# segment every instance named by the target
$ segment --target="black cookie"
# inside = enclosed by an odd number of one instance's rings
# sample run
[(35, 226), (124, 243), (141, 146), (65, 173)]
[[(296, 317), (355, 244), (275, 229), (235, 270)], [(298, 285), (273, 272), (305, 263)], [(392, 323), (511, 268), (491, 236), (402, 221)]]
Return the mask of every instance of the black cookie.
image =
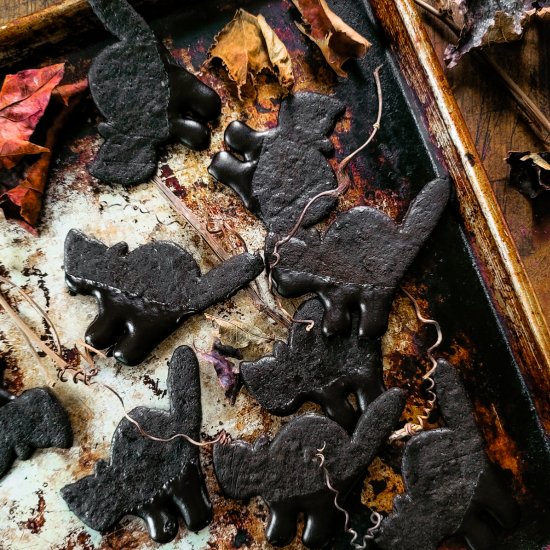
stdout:
[(229, 498), (244, 499), (260, 495), (271, 510), (266, 533), (267, 541), (277, 546), (285, 546), (295, 537), (297, 515), (303, 511), (305, 519), (303, 542), (308, 547), (320, 547), (327, 543), (338, 528), (343, 527), (343, 516), (334, 506), (334, 494), (326, 486), (323, 472), (315, 455), (324, 446), (325, 464), (330, 476), (331, 485), (340, 492), (340, 505), (353, 486), (362, 479), (370, 463), (398, 420), (405, 403), (405, 393), (395, 387), (377, 398), (360, 418), (352, 438), (336, 423), (322, 416), (310, 414), (295, 418), (284, 427), (271, 442), (266, 438), (261, 438), (252, 446), (243, 441), (236, 441), (228, 445), (215, 445), (214, 450), (214, 467), (217, 478), (224, 493)]
[[(389, 217), (377, 209), (369, 207), (355, 207), (340, 215), (323, 236), (315, 229), (301, 230), (286, 244), (279, 249), (281, 260), (273, 270), (273, 282), (277, 292), (286, 297), (294, 297), (313, 292), (319, 296), (326, 310), (323, 321), (323, 331), (329, 336), (349, 329), (352, 311), (360, 311), (359, 335), (373, 338), (383, 335), (387, 327), (389, 313), (396, 288), (407, 269), (436, 224), (448, 200), (450, 189), (448, 178), (434, 180), (427, 184), (411, 204), (401, 224), (397, 224)], [(266, 251), (273, 250), (273, 234), (266, 244)]]
[(434, 377), (439, 404), (447, 427), (423, 432), (414, 436), (406, 445), (402, 462), (402, 471), (406, 492), (395, 498), (393, 512), (383, 523), (376, 541), (382, 550), (435, 550), (444, 538), (456, 534), (463, 535), (471, 550), (487, 550), (495, 547), (495, 539), (488, 516), (507, 529), (513, 527), (518, 517), (517, 505), (500, 484), (485, 453), (483, 440), (474, 421), (472, 407), (458, 373), (448, 362), (440, 359)]
[(35, 449), (55, 447), (60, 448), (71, 448), (73, 437), (71, 424), (67, 413), (54, 394), (48, 388), (35, 388), (27, 390), (17, 397), (12, 395), (2, 387), (3, 372), (0, 370), (0, 436), (0, 478), (6, 474), (16, 458), (26, 460), (31, 457)]
[[(285, 233), (294, 225), (307, 202), (317, 194), (337, 187), (336, 177), (326, 159), (334, 150), (327, 136), (333, 131), (336, 121), (346, 108), (340, 101), (332, 97), (314, 93), (299, 93), (281, 102), (277, 127), (263, 132), (258, 132), (235, 120), (226, 128), (225, 141), (231, 151), (243, 157), (244, 162), (229, 152), (221, 152), (215, 155), (208, 170), (214, 178), (233, 189), (250, 211), (263, 221), (270, 231)], [(336, 199), (328, 197), (319, 200), (309, 209), (304, 221), (305, 226), (316, 223), (326, 216), (336, 203)]]
[[(86, 524), (97, 531), (104, 532), (116, 524), (124, 515), (134, 515), (142, 518), (145, 522), (151, 538), (158, 542), (168, 542), (176, 537), (178, 530), (178, 517), (182, 517), (188, 528), (194, 531), (201, 529), (211, 521), (212, 509), (200, 467), (198, 448), (180, 437), (168, 442), (157, 442), (140, 434), (136, 426), (123, 418), (117, 427), (112, 440), (110, 464), (100, 459), (96, 464), (95, 473), (63, 488), (61, 492), (70, 509)], [(178, 433), (186, 434), (195, 440), (199, 438), (202, 419), (199, 368), (196, 356), (190, 348), (181, 345), (174, 353), (170, 362), (167, 385), (170, 399), (170, 411), (139, 407), (128, 413), (148, 434), (167, 439)]]
[(90, 238), (74, 229), (68, 233), (65, 243), (65, 271), (67, 284), (72, 292), (95, 295), (99, 306), (99, 314), (85, 333), (87, 343), (97, 349), (112, 349), (114, 357), (120, 362), (129, 365), (138, 365), (164, 339), (189, 317), (206, 309), (216, 303), (227, 299), (260, 274), (263, 269), (263, 262), (260, 256), (246, 253), (231, 258), (202, 276), (196, 262), (186, 250), (171, 242), (159, 241), (146, 244), (129, 253), (127, 244), (122, 242), (109, 248), (101, 242)]
[(290, 330), (288, 344), (278, 341), (274, 344), (273, 355), (264, 357), (256, 361), (241, 363), (241, 373), (244, 384), (255, 399), (271, 414), (287, 415), (295, 412), (305, 401), (312, 401), (321, 405), (327, 415), (349, 431), (355, 426), (357, 415), (347, 398), (350, 393), (355, 392), (361, 412), (365, 412), (369, 403), (384, 391), (382, 372), (380, 340), (361, 339), (357, 338), (357, 322), (354, 317), (351, 335), (339, 335), (329, 338), (323, 335), (322, 329), (323, 307), (318, 299), (311, 299), (300, 306), (295, 316), (296, 320), (313, 320), (315, 324), (309, 332), (306, 324), (294, 323)]
[(156, 168), (157, 157), (156, 146), (168, 141), (178, 139), (188, 147), (198, 150), (206, 148), (210, 141), (210, 132), (206, 123), (217, 118), (221, 111), (221, 102), (217, 93), (179, 65), (159, 41), (143, 19), (138, 15), (126, 0), (89, 0), (89, 4), (107, 29), (120, 40), (102, 51), (94, 60), (89, 72), (89, 84), (93, 99), (101, 113), (108, 120), (99, 125), (99, 132), (105, 139), (98, 156), (89, 168), (90, 173), (104, 182), (128, 185), (147, 181), (153, 174)]

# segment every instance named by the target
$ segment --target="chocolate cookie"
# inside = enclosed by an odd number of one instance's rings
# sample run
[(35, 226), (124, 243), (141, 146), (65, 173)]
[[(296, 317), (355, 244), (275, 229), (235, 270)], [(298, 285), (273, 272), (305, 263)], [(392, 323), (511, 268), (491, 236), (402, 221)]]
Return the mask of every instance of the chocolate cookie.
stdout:
[(97, 157), (89, 168), (90, 173), (104, 182), (128, 185), (147, 181), (155, 172), (157, 159), (156, 147), (165, 142), (178, 139), (188, 147), (198, 150), (206, 148), (210, 141), (210, 132), (206, 123), (217, 118), (221, 111), (221, 102), (217, 93), (179, 65), (159, 41), (146, 23), (134, 10), (126, 0), (89, 0), (89, 4), (107, 29), (120, 40), (106, 48), (93, 60), (88, 76), (91, 93), (98, 108), (107, 121), (98, 125), (99, 132), (105, 139)]
[(260, 256), (246, 253), (233, 257), (219, 265), (203, 276), (196, 262), (186, 250), (171, 242), (159, 241), (143, 245), (129, 253), (127, 244), (122, 242), (109, 248), (101, 242), (90, 238), (74, 229), (68, 233), (65, 243), (65, 264), (66, 282), (72, 292), (95, 295), (99, 306), (99, 314), (86, 331), (86, 342), (97, 349), (111, 349), (116, 360), (127, 365), (137, 365), (164, 339), (193, 314), (199, 313), (216, 303), (227, 299), (260, 274), (263, 269), (263, 262)]
[[(315, 93), (299, 93), (282, 101), (279, 113), (278, 126), (273, 129), (259, 132), (236, 120), (228, 126), (225, 133), (225, 142), (232, 152), (221, 152), (215, 155), (208, 170), (213, 177), (233, 190), (251, 212), (264, 222), (270, 232), (284, 233), (289, 231), (310, 199), (319, 193), (337, 188), (336, 176), (325, 158), (333, 152), (332, 143), (326, 138), (333, 130), (336, 122), (345, 110), (344, 105), (336, 98)], [(336, 204), (336, 198), (326, 197), (315, 202), (304, 219), (304, 226), (315, 224), (327, 215)], [(245, 160), (240, 160), (233, 153), (239, 155)]]
[(16, 459), (26, 460), (31, 457), (35, 449), (55, 447), (60, 448), (71, 448), (73, 437), (71, 423), (66, 411), (51, 390), (47, 388), (34, 388), (25, 391), (18, 396), (12, 395), (3, 388), (3, 372), (0, 368), (0, 477), (4, 476)]
[[(169, 442), (153, 440), (141, 434), (137, 427), (124, 417), (117, 427), (112, 441), (110, 462), (98, 461), (93, 474), (64, 487), (61, 492), (70, 509), (91, 528), (104, 533), (126, 515), (134, 515), (143, 519), (153, 540), (163, 543), (174, 539), (178, 531), (178, 517), (182, 518), (189, 529), (195, 531), (202, 529), (211, 521), (212, 509), (200, 467), (198, 447), (179, 437)], [(141, 407), (132, 410), (128, 415), (137, 422), (145, 432), (159, 438), (168, 439), (180, 432), (198, 440), (202, 418), (199, 367), (195, 354), (187, 346), (180, 346), (174, 353), (170, 362), (167, 385), (171, 411)]]
[[(319, 296), (325, 308), (323, 330), (327, 336), (349, 330), (352, 311), (360, 312), (359, 336), (375, 338), (383, 335), (387, 327), (389, 313), (396, 289), (402, 277), (436, 224), (448, 200), (450, 189), (448, 178), (434, 180), (427, 184), (412, 202), (400, 225), (379, 210), (369, 207), (355, 207), (340, 215), (323, 236), (315, 229), (301, 230), (286, 244), (279, 249), (281, 259), (272, 272), (274, 287), (284, 297), (294, 297), (313, 292)], [(273, 250), (273, 234), (266, 244), (266, 251)]]
[(498, 480), (485, 453), (483, 439), (476, 426), (470, 401), (457, 371), (446, 361), (440, 359), (434, 376), (439, 405), (447, 427), (422, 432), (412, 437), (405, 448), (402, 464), (402, 471), (406, 492), (395, 497), (393, 511), (383, 523), (376, 541), (380, 548), (386, 550), (436, 550), (443, 539), (452, 535), (462, 535), (472, 550), (486, 550), (495, 547), (495, 537), (491, 525), (513, 528), (518, 518), (517, 505)]
[(291, 542), (295, 535), (298, 513), (304, 513), (305, 523), (302, 542), (309, 547), (323, 547), (343, 524), (343, 516), (334, 506), (334, 493), (327, 487), (317, 454), (319, 449), (323, 449), (324, 463), (330, 477), (330, 484), (340, 492), (340, 505), (353, 486), (363, 478), (370, 463), (398, 420), (405, 403), (405, 395), (402, 390), (394, 388), (377, 398), (360, 418), (352, 436), (334, 422), (322, 416), (309, 414), (295, 418), (282, 428), (271, 442), (266, 438), (259, 438), (253, 446), (240, 440), (224, 445), (217, 444), (214, 448), (214, 467), (217, 478), (224, 493), (229, 498), (244, 499), (260, 495), (269, 507), (270, 516), (266, 530), (267, 541), (277, 546), (283, 546)]
[(241, 362), (241, 373), (244, 384), (255, 399), (271, 414), (287, 415), (295, 412), (305, 401), (312, 401), (322, 406), (325, 413), (350, 432), (355, 425), (358, 416), (346, 397), (351, 393), (355, 393), (360, 411), (365, 412), (369, 403), (384, 391), (382, 376), (381, 349), (380, 340), (359, 339), (357, 335), (357, 319), (354, 315), (352, 333), (327, 338), (322, 331), (323, 306), (318, 299), (311, 299), (302, 304), (295, 315), (295, 320), (312, 320), (315, 324), (309, 332), (305, 323), (294, 323), (290, 330), (288, 344), (278, 341), (274, 344), (273, 355), (264, 357), (252, 362)]

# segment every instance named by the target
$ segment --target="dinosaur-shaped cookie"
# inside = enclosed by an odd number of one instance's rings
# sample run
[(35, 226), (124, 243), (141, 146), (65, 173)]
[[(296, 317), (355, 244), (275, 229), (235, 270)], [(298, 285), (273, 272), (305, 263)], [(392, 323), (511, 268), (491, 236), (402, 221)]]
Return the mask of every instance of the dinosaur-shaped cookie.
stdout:
[[(141, 434), (134, 424), (123, 418), (117, 427), (112, 441), (110, 462), (98, 461), (93, 474), (64, 487), (61, 492), (70, 509), (86, 524), (97, 531), (104, 532), (111, 528), (125, 515), (139, 516), (143, 519), (152, 539), (162, 543), (174, 539), (178, 531), (178, 518), (182, 518), (189, 529), (195, 531), (200, 530), (208, 524), (212, 514), (211, 505), (200, 467), (198, 447), (179, 437), (169, 442), (153, 440)], [(171, 411), (138, 407), (130, 412), (129, 416), (136, 421), (146, 433), (155, 437), (167, 439), (177, 434), (185, 434), (194, 439), (199, 440), (202, 415), (198, 360), (190, 348), (181, 345), (174, 353), (170, 361), (167, 385)]]
[[(239, 121), (232, 122), (225, 131), (225, 141), (231, 152), (221, 152), (215, 155), (208, 170), (215, 179), (228, 186), (238, 195), (248, 209), (264, 222), (269, 231), (285, 234), (294, 225), (308, 201), (320, 192), (328, 191), (337, 187), (336, 176), (326, 159), (334, 150), (327, 136), (333, 131), (336, 121), (344, 111), (344, 105), (334, 97), (306, 92), (290, 96), (281, 103), (277, 127), (264, 131), (256, 131)], [(308, 226), (316, 223), (326, 216), (336, 204), (336, 198), (327, 197), (316, 201), (308, 211), (303, 223)], [(245, 160), (240, 160), (233, 153), (240, 155)]]
[(0, 368), (0, 477), (4, 476), (16, 459), (26, 460), (31, 457), (35, 449), (55, 447), (67, 449), (71, 447), (73, 438), (71, 423), (67, 413), (52, 391), (46, 388), (34, 388), (24, 391), (18, 396), (11, 395), (3, 386), (3, 370)]
[(324, 465), (329, 473), (331, 485), (340, 492), (340, 505), (352, 487), (362, 480), (370, 463), (398, 420), (404, 406), (405, 395), (402, 390), (394, 388), (379, 396), (362, 415), (352, 436), (336, 423), (320, 415), (308, 414), (295, 418), (282, 428), (271, 442), (266, 438), (259, 438), (254, 445), (238, 440), (229, 444), (217, 444), (214, 448), (214, 467), (216, 476), (225, 495), (230, 498), (244, 499), (260, 495), (269, 507), (270, 515), (266, 531), (267, 540), (278, 547), (289, 544), (295, 536), (298, 513), (304, 513), (305, 523), (303, 542), (307, 547), (319, 548), (328, 542), (338, 529), (343, 526), (343, 516), (334, 505), (334, 493), (328, 489), (319, 459), (315, 456), (321, 448), (325, 458)]
[(207, 122), (217, 119), (221, 111), (221, 102), (217, 93), (179, 65), (157, 38), (147, 24), (135, 11), (126, 0), (89, 0), (89, 4), (107, 29), (120, 40), (106, 48), (93, 60), (88, 77), (92, 97), (101, 113), (107, 120), (99, 125), (99, 132), (105, 139), (97, 157), (89, 168), (91, 174), (105, 182), (129, 185), (146, 181), (155, 173), (157, 159), (156, 146), (169, 141), (178, 139), (188, 147), (199, 150), (207, 147), (211, 141)]
[[(316, 228), (301, 230), (287, 243), (280, 247), (279, 252), (281, 259), (272, 271), (273, 282), (277, 292), (286, 297), (295, 297), (311, 292), (316, 293), (323, 303), (325, 310), (323, 329), (327, 336), (349, 330), (352, 311), (360, 313), (359, 336), (374, 338), (383, 335), (387, 327), (389, 313), (396, 289), (401, 279), (435, 226), (448, 200), (450, 189), (448, 178), (435, 179), (426, 185), (412, 202), (402, 222), (398, 224), (382, 212), (372, 207), (355, 207), (337, 217), (323, 236)], [(270, 235), (266, 243), (266, 255), (273, 249), (275, 236)]]
[(453, 535), (462, 535), (472, 550), (489, 550), (495, 548), (495, 536), (490, 524), (512, 529), (518, 518), (517, 505), (498, 480), (485, 453), (483, 439), (476, 426), (470, 401), (457, 371), (445, 360), (439, 359), (434, 376), (438, 401), (447, 427), (422, 432), (412, 437), (406, 446), (402, 461), (402, 473), (405, 485), (405, 493), (394, 498), (393, 512), (383, 521), (376, 545), (383, 550), (436, 550), (444, 538)]
[(293, 413), (306, 401), (312, 401), (321, 405), (327, 415), (349, 431), (353, 430), (358, 416), (347, 399), (349, 393), (355, 393), (360, 411), (365, 413), (368, 404), (384, 391), (381, 357), (380, 340), (360, 339), (357, 335), (357, 321), (355, 316), (351, 333), (326, 338), (321, 328), (324, 308), (318, 299), (311, 299), (301, 305), (294, 316), (295, 320), (312, 320), (315, 324), (310, 331), (305, 323), (294, 323), (290, 330), (288, 344), (280, 341), (275, 342), (272, 355), (261, 358), (253, 362), (243, 362), (240, 367), (243, 381), (248, 390), (264, 409), (273, 414), (286, 415)]
[(66, 237), (64, 265), (67, 285), (72, 292), (95, 295), (99, 306), (99, 314), (87, 330), (86, 337), (87, 343), (97, 349), (112, 349), (115, 360), (128, 365), (137, 365), (162, 341), (190, 316), (203, 311), (215, 303), (226, 300), (260, 274), (263, 269), (263, 262), (260, 256), (247, 253), (232, 257), (203, 276), (196, 262), (188, 252), (174, 243), (163, 241), (149, 243), (129, 252), (127, 244), (122, 242), (109, 248), (101, 242), (91, 238), (75, 230), (71, 230)]

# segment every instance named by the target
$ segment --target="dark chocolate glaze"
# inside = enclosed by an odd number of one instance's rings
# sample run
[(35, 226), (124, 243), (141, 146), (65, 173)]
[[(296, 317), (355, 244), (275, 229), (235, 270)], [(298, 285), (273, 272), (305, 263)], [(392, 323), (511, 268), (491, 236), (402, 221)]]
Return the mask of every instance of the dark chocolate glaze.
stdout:
[[(200, 530), (210, 522), (212, 514), (211, 505), (200, 467), (198, 448), (180, 437), (168, 442), (157, 442), (141, 435), (136, 426), (123, 417), (116, 429), (112, 441), (110, 462), (98, 461), (93, 474), (64, 487), (61, 492), (70, 509), (86, 524), (97, 531), (104, 532), (111, 528), (125, 515), (134, 515), (142, 518), (152, 539), (162, 543), (174, 539), (178, 531), (178, 517), (182, 518), (189, 529), (195, 531)], [(170, 411), (140, 407), (134, 409), (128, 414), (148, 433), (154, 436), (167, 439), (179, 433), (185, 434), (196, 440), (200, 438), (200, 428), (202, 419), (199, 366), (194, 352), (186, 345), (176, 349), (169, 364), (167, 387), (170, 401)]]
[(255, 399), (271, 414), (286, 415), (293, 413), (306, 401), (312, 401), (321, 405), (328, 416), (349, 431), (354, 429), (358, 415), (347, 399), (350, 393), (355, 392), (360, 411), (365, 412), (369, 403), (384, 391), (382, 376), (381, 349), (380, 339), (359, 339), (357, 335), (357, 315), (353, 320), (351, 333), (329, 337), (324, 336), (322, 329), (323, 307), (318, 299), (312, 299), (301, 304), (294, 317), (297, 320), (313, 320), (315, 324), (309, 332), (306, 324), (294, 323), (290, 330), (288, 344), (280, 341), (275, 342), (272, 355), (260, 358), (256, 361), (241, 363), (241, 373), (244, 384)]
[[(4, 476), (16, 459), (26, 460), (31, 457), (35, 449), (55, 447), (60, 448), (71, 448), (73, 436), (70, 420), (67, 413), (52, 391), (47, 388), (35, 388), (27, 390), (17, 397), (11, 394), (2, 388), (0, 395), (0, 477)], [(3, 372), (0, 368), (0, 386), (2, 386)]]
[[(317, 293), (325, 308), (323, 330), (327, 336), (349, 330), (352, 311), (361, 313), (358, 328), (360, 337), (376, 338), (383, 335), (387, 327), (389, 312), (397, 286), (423, 244), (435, 226), (448, 200), (450, 189), (448, 178), (434, 180), (427, 184), (412, 202), (400, 225), (379, 210), (371, 207), (355, 207), (337, 217), (324, 235), (314, 228), (301, 230), (288, 242), (279, 249), (281, 259), (272, 274), (275, 289), (284, 297), (295, 297), (311, 292)], [(266, 242), (266, 255), (273, 249), (277, 236), (270, 234)]]
[(105, 139), (97, 157), (89, 168), (90, 173), (104, 182), (130, 185), (147, 181), (155, 172), (157, 159), (156, 146), (171, 140), (179, 140), (190, 148), (198, 150), (207, 148), (211, 139), (207, 122), (217, 119), (221, 111), (221, 102), (217, 93), (179, 65), (159, 41), (143, 19), (138, 15), (126, 0), (89, 0), (89, 4), (104, 25), (120, 41), (103, 50), (94, 60), (89, 71), (89, 84), (93, 99), (101, 113), (108, 120), (98, 126), (99, 132)]
[(196, 262), (186, 250), (171, 242), (159, 241), (146, 244), (129, 253), (127, 243), (119, 243), (110, 248), (102, 243), (73, 229), (68, 233), (65, 243), (65, 269), (67, 286), (74, 292), (94, 295), (98, 302), (99, 314), (86, 331), (86, 341), (96, 349), (111, 349), (116, 360), (127, 365), (137, 365), (163, 340), (192, 315), (201, 312), (216, 303), (227, 299), (260, 274), (263, 269), (263, 262), (260, 256), (246, 253), (233, 257), (214, 268), (203, 277)]
[(298, 514), (303, 512), (305, 520), (303, 543), (308, 547), (318, 548), (324, 546), (343, 525), (343, 516), (334, 506), (334, 494), (326, 487), (323, 472), (315, 455), (324, 445), (325, 464), (330, 476), (332, 486), (340, 492), (340, 505), (353, 486), (362, 480), (370, 463), (398, 420), (405, 403), (405, 394), (401, 389), (394, 388), (379, 396), (362, 415), (352, 436), (336, 423), (322, 416), (309, 414), (295, 418), (282, 428), (271, 442), (266, 438), (259, 438), (253, 446), (240, 440), (224, 445), (217, 444), (214, 448), (214, 467), (217, 478), (224, 493), (228, 498), (244, 499), (260, 495), (269, 507), (270, 516), (266, 530), (267, 541), (277, 546), (283, 546), (291, 542), (295, 535)]
[[(281, 103), (277, 127), (263, 132), (258, 132), (235, 120), (228, 126), (225, 133), (225, 141), (231, 152), (221, 152), (215, 155), (208, 170), (213, 177), (233, 190), (251, 212), (261, 219), (270, 231), (285, 232), (289, 231), (310, 199), (319, 193), (337, 188), (336, 176), (325, 158), (333, 152), (333, 147), (327, 136), (333, 131), (336, 121), (344, 113), (345, 106), (334, 97), (309, 92), (295, 94)], [(336, 204), (336, 199), (328, 197), (319, 200), (310, 208), (304, 220), (304, 226), (315, 224), (327, 215)], [(232, 153), (242, 156), (243, 161)]]
[(495, 548), (495, 536), (490, 524), (497, 524), (505, 528), (513, 528), (519, 518), (517, 505), (501, 484), (485, 454), (483, 439), (475, 423), (472, 407), (458, 372), (445, 360), (440, 359), (434, 377), (439, 405), (447, 427), (422, 432), (412, 437), (406, 446), (402, 461), (402, 471), (406, 492), (394, 498), (394, 510), (383, 523), (376, 541), (380, 548), (386, 550), (435, 550), (443, 539), (452, 535), (462, 535), (472, 550), (487, 550)]

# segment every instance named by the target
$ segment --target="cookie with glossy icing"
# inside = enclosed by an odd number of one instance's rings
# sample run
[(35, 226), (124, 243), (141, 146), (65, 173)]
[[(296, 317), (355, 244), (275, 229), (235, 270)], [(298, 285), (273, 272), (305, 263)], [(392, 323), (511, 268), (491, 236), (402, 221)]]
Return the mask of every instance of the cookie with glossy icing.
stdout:
[[(247, 389), (263, 408), (272, 414), (287, 415), (296, 412), (303, 403), (310, 401), (320, 404), (327, 415), (349, 431), (354, 428), (358, 415), (347, 399), (350, 394), (355, 394), (360, 412), (366, 411), (368, 404), (384, 391), (382, 376), (381, 347), (380, 339), (359, 339), (357, 333), (357, 315), (353, 319), (351, 331), (328, 338), (322, 332), (323, 307), (319, 299), (310, 299), (299, 307), (294, 317), (295, 321), (290, 330), (288, 344), (281, 341), (275, 342), (272, 355), (266, 356), (252, 362), (242, 362), (240, 366), (242, 379)], [(313, 327), (309, 331), (306, 321), (314, 321)]]
[(0, 478), (6, 474), (16, 459), (25, 460), (29, 459), (36, 449), (49, 448), (61, 448), (66, 449), (71, 447), (73, 438), (72, 428), (68, 414), (51, 390), (47, 388), (34, 388), (23, 391), (19, 396), (13, 395), (3, 387), (3, 370), (0, 368)]
[(436, 550), (444, 538), (454, 535), (462, 535), (472, 550), (487, 550), (496, 547), (495, 528), (513, 528), (518, 519), (518, 506), (502, 485), (486, 455), (483, 440), (474, 420), (472, 406), (458, 373), (447, 361), (440, 359), (433, 377), (436, 385), (435, 390), (446, 427), (422, 432), (412, 437), (406, 445), (402, 461), (402, 473), (405, 485), (405, 493), (395, 497), (393, 511), (383, 522), (376, 540), (378, 547), (384, 550)]
[(266, 537), (269, 543), (278, 546), (288, 545), (295, 536), (297, 519), (300, 513), (304, 514), (305, 525), (302, 540), (307, 547), (318, 548), (327, 544), (335, 533), (343, 527), (343, 514), (334, 507), (334, 493), (328, 489), (319, 460), (315, 455), (322, 449), (325, 457), (324, 465), (329, 473), (331, 485), (340, 492), (340, 505), (354, 485), (362, 480), (370, 463), (398, 420), (405, 403), (405, 395), (402, 390), (394, 388), (377, 398), (360, 418), (352, 436), (336, 423), (320, 415), (308, 414), (294, 418), (270, 441), (266, 438), (260, 438), (252, 445), (244, 441), (237, 440), (229, 444), (217, 444), (214, 448), (214, 470), (223, 492), (228, 498), (245, 499), (260, 495), (268, 506), (270, 514), (266, 531)]
[[(198, 447), (179, 437), (169, 441), (155, 441), (145, 436), (127, 418), (123, 418), (116, 428), (111, 445), (111, 457), (109, 461), (98, 460), (93, 474), (64, 487), (61, 492), (71, 511), (91, 528), (103, 533), (115, 526), (126, 514), (142, 518), (152, 539), (161, 543), (168, 542), (176, 537), (179, 527), (178, 522), (181, 517), (189, 530), (198, 531), (211, 522), (212, 508), (200, 466)], [(188, 346), (178, 347), (170, 360), (167, 385), (170, 404), (170, 411), (141, 407), (134, 408), (129, 414), (147, 434), (166, 439), (180, 433), (199, 440), (202, 418), (199, 367), (195, 354)]]
[[(263, 131), (255, 131), (242, 122), (234, 121), (226, 128), (224, 140), (230, 150), (215, 155), (208, 170), (214, 178), (232, 189), (251, 212), (264, 222), (269, 231), (287, 233), (297, 220), (306, 204), (318, 193), (337, 188), (336, 176), (326, 159), (334, 150), (327, 137), (333, 130), (337, 120), (344, 113), (345, 106), (334, 97), (304, 91), (282, 101), (279, 113), (278, 124), (275, 128)], [(335, 197), (327, 197), (314, 202), (304, 219), (304, 226), (315, 224), (326, 216), (336, 204)]]
[(143, 245), (130, 252), (126, 243), (121, 242), (110, 247), (75, 230), (71, 230), (66, 237), (64, 263), (66, 283), (72, 292), (94, 295), (98, 303), (99, 314), (88, 328), (86, 334), (87, 343), (97, 349), (109, 349), (117, 361), (129, 365), (138, 365), (162, 341), (187, 319), (216, 303), (227, 299), (245, 286), (263, 271), (263, 261), (260, 256), (247, 253), (232, 257), (203, 275), (193, 257), (184, 249), (172, 242), (158, 241)]
[(88, 76), (91, 94), (96, 105), (106, 120), (97, 127), (104, 140), (97, 157), (89, 167), (90, 174), (105, 182), (130, 185), (147, 181), (155, 173), (157, 160), (157, 147), (164, 142), (179, 140), (191, 149), (202, 150), (209, 146), (210, 133), (207, 123), (219, 117), (221, 110), (221, 102), (217, 93), (179, 65), (154, 34), (148, 25), (126, 0), (89, 0), (90, 6), (107, 29), (119, 40), (105, 49), (93, 60)]
[[(324, 306), (323, 330), (327, 336), (348, 331), (351, 323), (352, 313), (357, 312), (360, 316), (358, 332), (361, 337), (377, 338), (386, 332), (389, 313), (395, 292), (403, 276), (439, 219), (449, 198), (450, 184), (448, 179), (442, 178), (427, 183), (411, 204), (401, 223), (397, 223), (381, 211), (368, 206), (356, 207), (338, 216), (323, 235), (315, 228), (301, 230), (287, 243), (280, 247), (279, 252), (281, 259), (272, 271), (274, 287), (284, 297), (294, 297), (313, 292), (320, 298)], [(271, 236), (266, 243), (266, 254), (273, 249), (275, 236)]]

